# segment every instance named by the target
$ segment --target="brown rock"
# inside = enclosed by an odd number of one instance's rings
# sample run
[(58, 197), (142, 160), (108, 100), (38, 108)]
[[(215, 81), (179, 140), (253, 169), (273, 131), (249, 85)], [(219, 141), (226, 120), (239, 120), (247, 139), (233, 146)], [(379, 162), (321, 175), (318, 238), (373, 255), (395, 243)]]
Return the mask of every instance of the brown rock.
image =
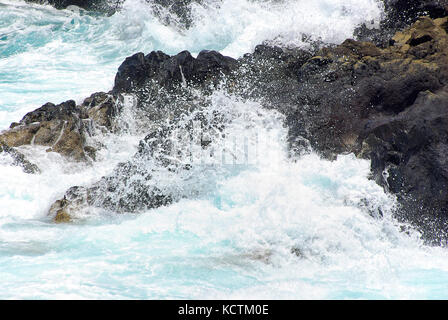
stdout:
[(105, 128), (106, 132), (113, 130), (113, 126), (114, 120), (119, 113), (116, 100), (113, 96), (105, 93), (97, 93), (87, 98), (81, 106), (77, 106), (73, 99), (57, 105), (48, 103), (37, 109), (25, 115), (19, 123), (13, 123), (9, 129), (0, 133), (0, 141), (11, 147), (34, 144), (49, 147), (46, 151), (53, 152), (57, 152), (64, 156), (76, 161), (85, 161), (89, 159), (95, 159), (95, 154), (96, 148), (92, 146), (86, 145), (87, 137), (93, 134), (93, 126)]

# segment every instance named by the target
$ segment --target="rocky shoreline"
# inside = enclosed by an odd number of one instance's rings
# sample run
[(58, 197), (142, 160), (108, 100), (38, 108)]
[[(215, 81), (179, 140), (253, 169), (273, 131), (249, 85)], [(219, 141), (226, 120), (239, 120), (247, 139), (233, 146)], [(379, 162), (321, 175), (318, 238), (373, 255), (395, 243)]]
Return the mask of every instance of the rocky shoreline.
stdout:
[[(356, 39), (349, 39), (337, 46), (316, 47), (309, 50), (274, 47), (265, 44), (257, 46), (254, 52), (237, 59), (226, 57), (215, 51), (203, 51), (195, 58), (185, 51), (173, 56), (161, 52), (139, 53), (127, 58), (118, 69), (113, 90), (107, 93), (95, 93), (79, 105), (70, 100), (57, 105), (48, 103), (32, 112), (0, 134), (0, 152), (15, 152), (14, 147), (31, 144), (47, 146), (49, 151), (57, 152), (76, 161), (95, 161), (95, 151), (102, 146), (89, 144), (96, 132), (116, 132), (124, 94), (132, 94), (138, 97), (137, 107), (148, 124), (148, 136), (142, 141), (140, 150), (129, 162), (119, 165), (112, 174), (90, 187), (73, 187), (50, 208), (50, 215), (55, 222), (69, 222), (73, 212), (87, 206), (110, 208), (118, 212), (131, 212), (165, 205), (176, 200), (152, 184), (132, 185), (133, 194), (123, 192), (118, 185), (129, 187), (128, 178), (137, 172), (136, 161), (147, 161), (148, 156), (167, 142), (162, 120), (178, 118), (181, 110), (190, 110), (207, 104), (207, 97), (218, 84), (228, 92), (244, 98), (260, 100), (264, 107), (277, 110), (285, 115), (291, 154), (297, 154), (303, 150), (305, 140), (325, 158), (333, 159), (339, 154), (354, 153), (357, 157), (371, 160), (372, 179), (396, 196), (401, 206), (395, 216), (400, 220), (415, 225), (428, 243), (439, 244), (448, 240), (448, 1), (415, 1), (385, 0), (386, 16), (379, 30), (374, 31), (361, 27), (357, 30)], [(18, 164), (32, 172), (37, 173), (38, 169), (27, 163), (23, 156), (16, 156)], [(139, 173), (143, 180), (151, 180), (153, 172)], [(202, 99), (189, 99), (195, 90), (201, 92)], [(167, 108), (166, 101), (170, 101), (171, 107)]]

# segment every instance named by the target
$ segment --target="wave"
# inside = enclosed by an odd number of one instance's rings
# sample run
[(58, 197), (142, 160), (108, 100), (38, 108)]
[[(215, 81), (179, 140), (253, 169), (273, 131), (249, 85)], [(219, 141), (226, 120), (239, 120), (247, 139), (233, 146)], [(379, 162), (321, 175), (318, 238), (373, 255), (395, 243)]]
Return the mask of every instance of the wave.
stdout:
[(381, 2), (376, 0), (356, 1), (321, 0), (317, 1), (261, 1), (239, 0), (206, 1), (201, 5), (191, 3), (194, 24), (187, 29), (176, 23), (167, 23), (165, 18), (173, 13), (154, 11), (154, 3), (141, 0), (127, 0), (120, 11), (109, 17), (87, 14), (82, 11), (58, 10), (48, 6), (27, 4), (22, 1), (9, 1), (1, 0), (0, 4), (3, 8), (0, 13), (0, 127), (5, 128), (13, 121), (20, 119), (24, 114), (49, 101), (58, 102), (72, 99), (81, 100), (96, 91), (107, 91), (111, 89), (116, 71), (125, 57), (139, 51), (147, 53), (153, 50), (161, 50), (169, 54), (174, 54), (187, 49), (195, 55), (204, 49), (212, 49), (235, 58), (252, 51), (255, 46), (266, 40), (285, 45), (306, 46), (309, 38), (336, 43), (352, 36), (354, 28), (361, 22), (378, 22), (382, 12)]
[[(172, 175), (173, 181), (159, 180), (191, 193), (174, 204), (136, 214), (117, 215), (114, 211), (91, 208), (72, 225), (52, 224), (47, 216), (49, 205), (73, 185), (87, 186), (112, 172), (117, 164), (126, 161), (137, 151), (142, 135), (136, 131), (100, 136), (103, 146), (95, 162), (90, 165), (68, 161), (61, 156), (38, 146), (22, 146), (19, 150), (42, 169), (41, 175), (30, 175), (11, 165), (11, 159), (4, 155), (0, 157), (0, 274), (2, 281), (0, 298), (121, 299), (211, 298), (360, 299), (446, 298), (448, 275), (446, 249), (425, 247), (415, 231), (391, 218), (397, 201), (369, 178), (369, 162), (350, 155), (339, 156), (335, 161), (323, 160), (312, 152), (292, 159), (287, 151), (287, 133), (281, 116), (273, 110), (264, 110), (257, 101), (247, 101), (216, 91), (211, 100), (213, 108), (227, 116), (228, 124), (225, 136), (216, 146), (232, 145), (237, 138), (247, 135), (249, 125), (258, 133), (256, 157), (228, 170), (209, 169), (186, 181)], [(337, 43), (351, 36), (355, 27), (363, 21), (375, 25), (382, 13), (381, 2), (372, 0), (266, 1), (233, 0), (213, 1), (190, 5), (194, 23), (185, 28), (170, 12), (162, 13), (146, 1), (126, 0), (121, 11), (109, 17), (87, 14), (81, 11), (62, 10), (15, 1), (0, 0), (0, 126), (4, 127), (48, 100), (58, 102), (71, 98), (83, 99), (95, 91), (111, 89), (116, 69), (125, 57), (138, 51), (148, 52), (155, 49), (173, 53), (187, 49), (195, 53), (203, 49), (214, 49), (237, 58), (264, 41), (287, 46), (307, 46), (310, 38), (328, 43)], [(134, 124), (133, 105), (129, 99), (122, 119), (131, 129)]]

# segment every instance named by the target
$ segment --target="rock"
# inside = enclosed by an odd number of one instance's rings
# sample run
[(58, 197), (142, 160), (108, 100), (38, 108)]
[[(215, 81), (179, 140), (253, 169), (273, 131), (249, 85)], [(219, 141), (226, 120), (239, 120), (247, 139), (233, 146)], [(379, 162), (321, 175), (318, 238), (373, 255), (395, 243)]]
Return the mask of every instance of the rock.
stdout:
[(169, 56), (159, 51), (145, 55), (142, 53), (138, 53), (126, 59), (119, 68), (115, 79), (115, 83), (113, 91), (115, 94), (134, 91), (151, 81), (154, 81), (163, 86), (169, 88), (178, 85), (193, 85), (216, 81), (222, 78), (222, 74), (227, 74), (236, 68), (237, 64), (235, 59), (224, 56), (215, 51), (204, 51), (200, 52), (197, 58), (193, 58), (188, 51), (184, 51), (174, 56)]
[[(432, 19), (424, 16), (407, 29), (396, 33), (384, 49), (369, 42), (357, 41), (349, 39), (340, 45), (310, 52), (260, 45), (254, 52), (238, 60), (238, 67), (226, 76), (227, 89), (235, 94), (251, 99), (259, 99), (266, 108), (273, 108), (285, 114), (289, 135), (290, 150), (294, 153), (299, 153), (309, 145), (328, 159), (335, 159), (338, 154), (353, 153), (362, 158), (371, 159), (372, 175), (377, 182), (398, 197), (401, 208), (397, 213), (397, 219), (412, 223), (420, 229), (428, 242), (438, 242), (448, 238), (447, 216), (448, 198), (446, 184), (447, 156), (446, 122), (447, 118), (446, 88), (448, 84), (448, 18)], [(384, 169), (389, 169), (389, 176), (384, 176)]]
[(252, 54), (247, 54), (238, 60), (238, 68), (226, 77), (225, 85), (228, 91), (232, 93), (245, 98), (266, 101), (265, 106), (269, 108), (274, 108), (283, 112), (290, 112), (292, 103), (297, 100), (298, 83), (297, 78), (297, 74), (302, 66), (311, 58), (316, 51), (315, 50), (287, 49), (265, 45), (258, 45)]
[(22, 168), (25, 173), (34, 174), (40, 173), (40, 169), (34, 164), (28, 161), (24, 155), (18, 151), (1, 142), (0, 143), (0, 155), (1, 153), (5, 153), (7, 154), (11, 157), (13, 161), (13, 165), (22, 167)]
[(380, 47), (384, 48), (388, 46), (391, 39), (395, 33), (415, 23), (420, 16), (427, 16), (435, 19), (444, 17), (448, 15), (448, 0), (383, 0), (385, 13), (379, 28), (369, 28), (364, 24), (363, 24), (355, 30), (355, 36), (357, 40), (364, 41), (370, 41)]
[(57, 223), (67, 223), (72, 222), (72, 218), (71, 217), (67, 212), (63, 210), (59, 210), (56, 215), (54, 219), (54, 222)]
[(76, 6), (83, 9), (106, 13), (106, 14), (111, 15), (116, 11), (119, 6), (123, 1), (121, 0), (110, 1), (106, 0), (25, 0), (29, 2), (41, 4), (48, 4), (53, 6), (57, 9), (65, 9), (70, 6)]
[(70, 100), (57, 105), (51, 103), (47, 103), (41, 107), (25, 115), (20, 122), (11, 124), (10, 129), (0, 132), (0, 141), (11, 147), (16, 147), (24, 145), (40, 145), (49, 147), (47, 151), (57, 152), (62, 155), (77, 161), (84, 161), (94, 158), (94, 146), (88, 145), (88, 138), (96, 133), (94, 127), (103, 127), (108, 131), (113, 130), (113, 120), (120, 111), (115, 99), (112, 95), (104, 93), (95, 93), (91, 97), (87, 98), (81, 106), (77, 106), (74, 100)]
[[(443, 234), (446, 240), (448, 228), (434, 228), (433, 221), (448, 222), (447, 210), (448, 202), (446, 173), (448, 169), (446, 160), (448, 147), (447, 135), (448, 103), (446, 96), (448, 81), (448, 37), (447, 32), (448, 18), (434, 19), (423, 17), (409, 28), (397, 33), (393, 38), (393, 44), (383, 49), (374, 46), (370, 43), (348, 40), (335, 48), (324, 48), (315, 56), (302, 65), (298, 73), (297, 106), (281, 110), (287, 114), (287, 123), (290, 129), (290, 147), (295, 148), (295, 139), (307, 138), (314, 149), (320, 151), (325, 157), (332, 158), (341, 153), (353, 153), (372, 161), (372, 172), (376, 181), (397, 196), (402, 207), (397, 216), (404, 221), (412, 222), (421, 229), (426, 240), (440, 242)], [(389, 176), (383, 176), (386, 168)]]
[[(194, 23), (194, 19), (192, 16), (190, 8), (191, 4), (203, 5), (204, 1), (202, 0), (146, 0), (147, 2), (152, 4), (154, 7), (156, 15), (158, 15), (163, 23), (170, 25), (174, 23), (181, 26), (185, 28), (189, 28)], [(165, 14), (166, 9), (169, 11), (170, 15)], [(217, 0), (215, 4), (220, 3)]]
[(25, 115), (18, 125), (15, 125), (9, 130), (0, 134), (0, 140), (11, 146), (15, 147), (28, 144), (36, 144), (50, 147), (49, 150), (61, 153), (62, 155), (70, 157), (76, 160), (85, 160), (86, 156), (84, 152), (85, 136), (88, 131), (87, 125), (83, 120), (87, 118), (83, 111), (77, 107), (75, 101), (72, 100), (56, 105), (48, 103), (37, 109)]
[[(448, 38), (443, 26), (447, 19), (432, 20), (425, 17), (403, 33), (399, 33), (394, 37), (395, 44), (385, 49), (374, 47), (371, 43), (348, 40), (334, 48), (325, 48), (303, 65), (298, 72), (297, 103), (306, 107), (298, 108), (288, 115), (289, 121), (300, 120), (295, 124), (290, 123), (290, 127), (303, 127), (297, 134), (305, 134), (317, 150), (324, 150), (335, 155), (356, 150), (359, 145), (358, 138), (370, 118), (377, 114), (398, 114), (413, 104), (419, 93), (428, 90), (434, 92), (440, 89), (448, 80), (448, 74), (446, 50)], [(416, 39), (420, 39), (425, 35), (432, 37), (430, 41), (418, 44), (412, 43)]]
[[(79, 211), (89, 207), (101, 208), (117, 213), (136, 213), (146, 210), (168, 205), (183, 198), (187, 198), (198, 193), (196, 189), (200, 189), (199, 172), (203, 170), (194, 166), (189, 159), (191, 145), (194, 129), (191, 125), (191, 121), (198, 121), (201, 125), (205, 132), (211, 132), (207, 137), (212, 137), (214, 133), (219, 132), (224, 124), (223, 115), (218, 112), (205, 113), (197, 112), (190, 121), (180, 121), (181, 116), (171, 124), (160, 125), (146, 136), (140, 143), (137, 153), (129, 161), (119, 164), (110, 175), (104, 177), (90, 186), (84, 187), (74, 187), (68, 190), (64, 198), (55, 202), (50, 210), (49, 215), (56, 218), (58, 213), (69, 215), (73, 217)], [(201, 140), (201, 147), (205, 150), (210, 147), (208, 141), (203, 144)], [(186, 143), (182, 146), (178, 144), (182, 141)], [(186, 188), (184, 184), (189, 184)]]
[(150, 79), (156, 77), (162, 63), (171, 57), (160, 51), (156, 52), (152, 52), (145, 57), (143, 53), (137, 53), (125, 59), (118, 69), (115, 79), (114, 92), (128, 92), (132, 90), (136, 87), (141, 87)]
[(49, 212), (50, 216), (54, 217), (54, 221), (59, 220), (58, 216), (69, 216), (71, 221), (73, 215), (89, 206), (107, 209), (117, 213), (132, 212), (137, 212), (146, 209), (156, 208), (162, 206), (172, 203), (172, 197), (158, 187), (158, 182), (152, 178), (155, 170), (164, 170), (156, 167), (153, 169), (147, 168), (139, 161), (144, 159), (144, 153), (138, 153), (133, 160), (128, 162), (119, 164), (112, 174), (101, 179), (101, 180), (89, 187), (74, 187), (68, 190), (64, 198), (55, 202), (52, 206)]
[(434, 19), (444, 17), (448, 15), (448, 0), (383, 0), (386, 14), (385, 27), (392, 26), (398, 26), (405, 27), (413, 23), (421, 16), (426, 15)]
[(82, 187), (71, 187), (66, 193), (63, 199), (56, 201), (51, 207), (49, 211), (49, 216), (53, 217), (53, 221), (57, 223), (65, 223), (72, 222), (73, 218), (72, 216), (74, 212), (78, 212), (86, 207), (88, 199), (87, 189)]
[(109, 93), (98, 92), (93, 94), (89, 97), (85, 99), (81, 106), (85, 108), (87, 113), (88, 118), (92, 120), (97, 126), (105, 127), (108, 130), (106, 131), (115, 132), (120, 129), (115, 126), (115, 121), (118, 116), (121, 112), (121, 104), (117, 103), (117, 99)]
[[(448, 86), (435, 92), (425, 91), (420, 92), (413, 105), (397, 115), (388, 117), (379, 117), (371, 122), (362, 137), (363, 143), (362, 150), (360, 155), (372, 159), (372, 171), (377, 181), (392, 193), (397, 195), (402, 207), (399, 217), (402, 221), (410, 221), (433, 242), (440, 243), (447, 236), (440, 233), (448, 231), (447, 225), (448, 211)], [(439, 228), (434, 228), (434, 224), (438, 224)], [(387, 175), (383, 174), (387, 169)]]
[[(191, 4), (203, 5), (204, 1), (202, 0), (145, 0), (152, 8), (155, 15), (158, 16), (162, 23), (169, 25), (175, 24), (184, 28), (188, 28), (194, 23), (190, 8)], [(57, 9), (65, 9), (71, 6), (76, 6), (82, 9), (94, 12), (104, 13), (102, 14), (112, 15), (116, 12), (121, 9), (125, 0), (24, 0), (28, 2), (42, 4), (47, 4), (51, 5)]]
[[(175, 124), (182, 115), (207, 105), (207, 88), (214, 87), (225, 78), (223, 85), (228, 91), (244, 98), (259, 100), (267, 108), (276, 109), (285, 115), (291, 153), (299, 153), (309, 145), (328, 159), (334, 159), (338, 154), (354, 153), (359, 157), (371, 160), (372, 176), (379, 184), (397, 196), (401, 206), (397, 214), (398, 219), (412, 223), (422, 231), (425, 240), (436, 244), (448, 238), (447, 154), (448, 146), (447, 132), (448, 44), (448, 18), (433, 19), (424, 16), (409, 27), (393, 35), (379, 47), (370, 42), (348, 39), (339, 46), (315, 47), (308, 51), (275, 47), (264, 44), (257, 47), (254, 52), (236, 60), (212, 51), (203, 51), (195, 59), (187, 50), (172, 57), (161, 52), (138, 53), (126, 59), (118, 70), (112, 96), (134, 92), (140, 100), (139, 108), (146, 113), (146, 129), (150, 134), (142, 141), (139, 151), (131, 160), (118, 166), (113, 173), (91, 186), (69, 190), (65, 198), (56, 202), (51, 214), (63, 221), (75, 211), (90, 206), (103, 208), (117, 212), (136, 212), (169, 204), (187, 195), (174, 188), (178, 185), (167, 186), (160, 183), (161, 176), (188, 177), (191, 169), (175, 164), (159, 150), (170, 149), (169, 131), (163, 124), (169, 122)], [(91, 118), (109, 128), (114, 127), (108, 121), (119, 113), (104, 95), (99, 94), (86, 99), (79, 117)], [(14, 124), (10, 131), (18, 130), (26, 124), (29, 128), (22, 140), (30, 139), (41, 128), (31, 120), (48, 121), (44, 114), (29, 115), (29, 120)], [(63, 118), (65, 114), (62, 109), (50, 117)], [(79, 107), (68, 104), (67, 109)], [(193, 94), (199, 88), (199, 97)]]

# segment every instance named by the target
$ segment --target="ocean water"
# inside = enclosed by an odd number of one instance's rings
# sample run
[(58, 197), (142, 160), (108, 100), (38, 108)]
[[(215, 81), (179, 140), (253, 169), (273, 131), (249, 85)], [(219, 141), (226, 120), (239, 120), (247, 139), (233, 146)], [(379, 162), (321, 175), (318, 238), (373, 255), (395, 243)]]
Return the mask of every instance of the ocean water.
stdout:
[[(43, 170), (40, 175), (30, 175), (11, 165), (11, 159), (4, 155), (0, 156), (0, 299), (340, 299), (448, 299), (448, 253), (445, 248), (425, 246), (415, 231), (395, 221), (392, 216), (396, 203), (394, 198), (369, 179), (369, 162), (345, 154), (332, 162), (320, 159), (313, 151), (298, 158), (289, 158), (286, 145), (286, 130), (282, 125), (282, 116), (272, 111), (265, 110), (255, 101), (245, 101), (218, 91), (212, 96), (212, 105), (228, 116), (227, 136), (216, 146), (233, 145), (235, 137), (246, 136), (248, 126), (257, 134), (248, 137), (251, 156), (238, 165), (212, 166), (200, 171), (194, 181), (172, 180), (181, 188), (196, 188), (194, 195), (168, 206), (135, 214), (120, 214), (91, 208), (70, 225), (53, 224), (47, 215), (50, 205), (74, 185), (88, 185), (111, 172), (116, 164), (129, 159), (136, 151), (143, 133), (135, 130), (99, 137), (105, 146), (100, 152), (98, 161), (90, 165), (72, 163), (38, 145), (18, 148)], [(238, 0), (208, 1), (206, 6), (193, 6), (194, 25), (187, 30), (177, 23), (164, 24), (156, 17), (150, 4), (136, 0), (126, 0), (122, 11), (110, 17), (97, 16), (71, 10), (56, 10), (48, 6), (31, 5), (20, 1), (0, 0), (0, 130), (49, 100), (56, 103), (73, 98), (79, 101), (94, 92), (110, 90), (118, 67), (125, 57), (139, 51), (161, 50), (173, 54), (186, 49), (195, 54), (204, 49), (214, 49), (237, 58), (265, 40), (286, 45), (306, 46), (302, 34), (331, 43), (338, 43), (351, 36), (356, 25), (362, 22), (377, 23), (382, 13), (380, 2), (374, 0), (260, 1)], [(126, 121), (132, 124), (132, 103), (128, 103)]]

